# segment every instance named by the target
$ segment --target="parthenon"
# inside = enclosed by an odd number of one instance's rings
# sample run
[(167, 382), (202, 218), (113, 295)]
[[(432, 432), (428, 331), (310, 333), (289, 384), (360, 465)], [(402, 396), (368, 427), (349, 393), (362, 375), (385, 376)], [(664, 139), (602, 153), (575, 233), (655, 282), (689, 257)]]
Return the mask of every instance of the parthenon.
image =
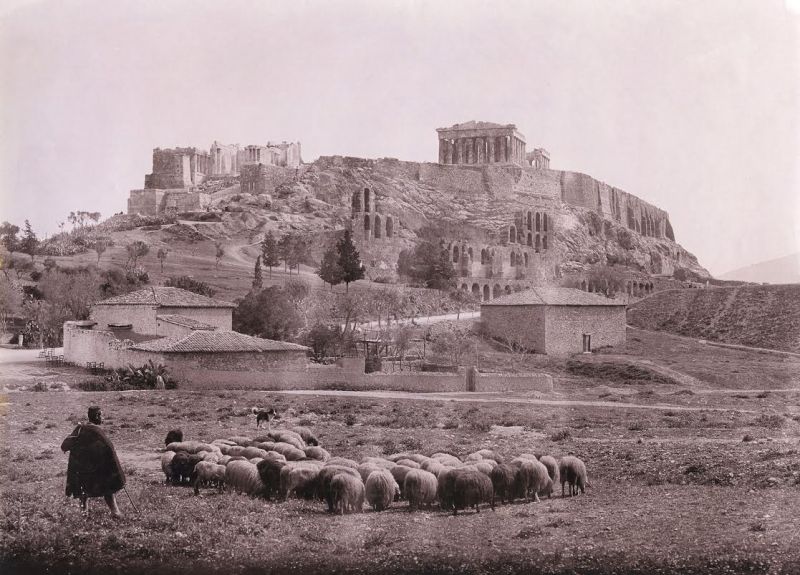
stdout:
[(525, 138), (516, 128), (514, 124), (503, 125), (494, 123), (470, 121), (462, 124), (456, 124), (450, 127), (437, 129), (439, 140), (439, 164), (476, 164), (511, 163), (523, 166), (527, 165), (525, 155)]

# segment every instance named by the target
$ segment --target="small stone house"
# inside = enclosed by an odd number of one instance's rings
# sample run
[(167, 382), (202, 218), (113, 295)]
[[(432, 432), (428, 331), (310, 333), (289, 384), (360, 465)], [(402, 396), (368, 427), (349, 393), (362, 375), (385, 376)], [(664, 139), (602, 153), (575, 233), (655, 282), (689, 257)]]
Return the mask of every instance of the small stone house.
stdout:
[(583, 352), (588, 352), (601, 347), (623, 345), (626, 340), (626, 301), (569, 288), (534, 287), (527, 290), (494, 299), (481, 305), (481, 321), (484, 331), (488, 336), (509, 342), (535, 352), (551, 355), (566, 355)]
[(200, 295), (179, 288), (163, 287), (150, 287), (104, 300), (92, 306), (89, 321), (69, 321), (64, 324), (64, 360), (77, 365), (101, 364), (107, 369), (143, 364), (150, 360), (165, 364), (178, 379), (233, 380), (243, 372), (295, 371), (306, 369), (307, 347), (299, 345), (249, 336), (232, 330), (232, 315), (234, 304)]

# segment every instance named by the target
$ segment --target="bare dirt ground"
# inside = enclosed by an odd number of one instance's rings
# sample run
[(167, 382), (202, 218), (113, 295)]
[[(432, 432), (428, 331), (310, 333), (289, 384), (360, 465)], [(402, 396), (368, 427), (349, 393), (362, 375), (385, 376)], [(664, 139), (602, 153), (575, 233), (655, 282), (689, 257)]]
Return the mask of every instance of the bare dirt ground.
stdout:
[[(800, 573), (800, 536), (797, 525), (800, 466), (800, 418), (797, 408), (798, 365), (779, 357), (717, 349), (647, 333), (610, 358), (592, 356), (594, 375), (577, 373), (562, 360), (540, 357), (516, 358), (485, 352), (480, 359), (484, 367), (514, 360), (523, 369), (534, 365), (555, 375), (555, 391), (549, 394), (406, 394), (215, 392), (14, 392), (6, 394), (2, 418), (0, 549), (3, 573), (71, 572), (76, 573), (154, 572), (181, 573), (330, 572), (633, 573)], [(255, 422), (246, 412), (251, 405), (274, 405), (283, 415), (277, 426), (307, 425), (333, 454), (355, 458), (411, 450), (427, 454), (447, 450), (461, 456), (488, 446), (508, 458), (521, 452), (576, 454), (587, 462), (590, 485), (585, 496), (503, 506), (455, 516), (436, 510), (408, 513), (401, 501), (385, 512), (330, 517), (321, 503), (294, 500), (278, 504), (210, 490), (195, 498), (190, 489), (164, 486), (158, 460), (167, 429), (180, 426), (188, 437), (208, 440), (240, 434), (256, 435)], [(103, 406), (107, 428), (128, 474), (127, 490), (141, 511), (135, 514), (124, 492), (118, 495), (125, 517), (114, 521), (101, 501), (94, 502), (88, 520), (80, 515), (76, 501), (63, 498), (66, 458), (58, 447), (91, 403)], [(630, 360), (668, 366), (697, 380), (692, 386), (678, 380), (631, 379)], [(729, 388), (721, 384), (727, 372), (741, 375)]]

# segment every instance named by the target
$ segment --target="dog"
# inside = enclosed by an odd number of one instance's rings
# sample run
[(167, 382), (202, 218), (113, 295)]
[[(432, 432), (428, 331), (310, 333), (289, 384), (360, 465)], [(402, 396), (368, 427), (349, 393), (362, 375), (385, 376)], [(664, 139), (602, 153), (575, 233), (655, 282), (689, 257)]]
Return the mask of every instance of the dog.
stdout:
[(266, 421), (268, 432), (270, 429), (270, 420), (278, 417), (277, 412), (272, 408), (266, 409), (262, 409), (257, 407), (253, 407), (251, 411), (256, 416), (257, 428), (260, 428), (262, 422)]

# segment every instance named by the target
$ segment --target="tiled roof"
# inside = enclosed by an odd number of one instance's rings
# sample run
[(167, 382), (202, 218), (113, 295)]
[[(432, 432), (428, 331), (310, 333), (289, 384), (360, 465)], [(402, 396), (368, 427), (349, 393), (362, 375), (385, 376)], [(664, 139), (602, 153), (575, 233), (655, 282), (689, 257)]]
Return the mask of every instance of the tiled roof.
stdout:
[(628, 304), (625, 300), (608, 298), (599, 294), (585, 292), (581, 290), (569, 288), (539, 287), (533, 287), (526, 290), (503, 296), (480, 305), (485, 306), (544, 305), (587, 306), (624, 306)]
[(175, 353), (208, 352), (212, 353), (227, 352), (298, 351), (309, 350), (305, 346), (285, 342), (259, 338), (228, 330), (197, 330), (183, 336), (162, 338), (134, 346), (133, 349), (144, 351), (163, 353)]
[(214, 308), (225, 307), (232, 308), (236, 306), (232, 303), (207, 297), (179, 288), (171, 287), (155, 286), (109, 298), (94, 305), (145, 305), (165, 307), (205, 307)]
[(197, 330), (211, 330), (216, 329), (216, 327), (196, 319), (181, 315), (175, 314), (162, 314), (157, 315), (157, 319), (169, 323)]

